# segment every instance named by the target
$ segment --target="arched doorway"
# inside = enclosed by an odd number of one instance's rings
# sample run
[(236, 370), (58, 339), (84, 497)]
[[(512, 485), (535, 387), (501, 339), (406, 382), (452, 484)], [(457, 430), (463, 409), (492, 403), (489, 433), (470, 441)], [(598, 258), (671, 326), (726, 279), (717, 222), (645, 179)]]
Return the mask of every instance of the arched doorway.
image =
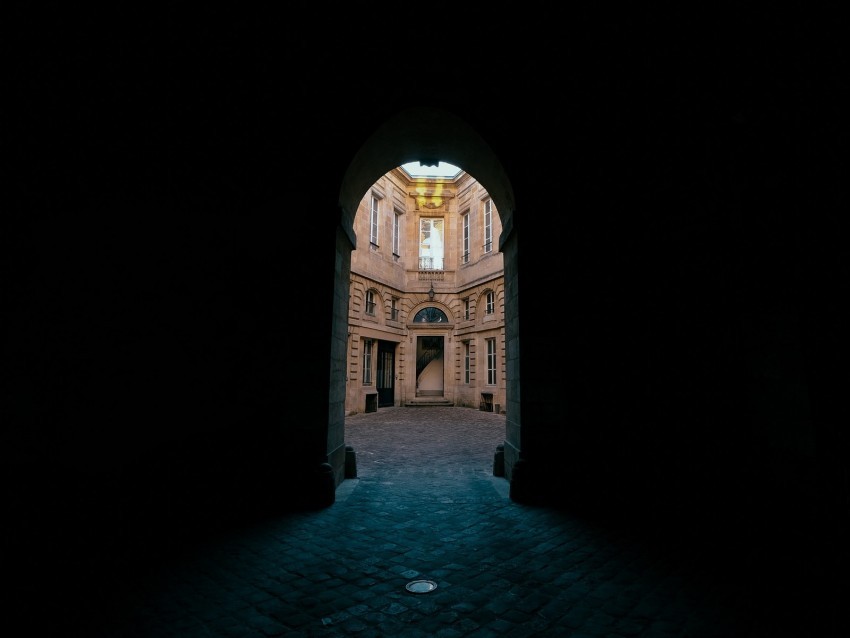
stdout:
[(461, 167), (483, 185), (493, 199), (503, 225), (498, 248), (504, 254), (505, 307), (505, 368), (508, 381), (506, 391), (505, 475), (510, 481), (512, 468), (520, 453), (520, 360), (518, 310), (518, 239), (516, 230), (514, 196), (511, 183), (498, 157), (476, 131), (455, 115), (443, 109), (420, 107), (399, 112), (375, 131), (353, 158), (342, 181), (339, 197), (340, 217), (337, 233), (332, 337), (328, 435), (328, 461), (334, 469), (338, 482), (344, 475), (345, 450), (344, 429), (345, 410), (344, 399), (345, 375), (349, 282), (352, 251), (356, 245), (353, 227), (358, 205), (364, 193), (381, 175), (410, 161), (443, 161)]
[[(415, 354), (416, 359), (415, 368), (415, 398), (428, 397), (444, 398), (445, 343), (446, 335), (441, 331), (428, 330), (422, 334), (417, 330), (415, 336), (416, 341)], [(448, 318), (442, 310), (432, 305), (426, 305), (414, 315), (413, 322), (418, 326), (429, 328), (438, 327), (448, 323)]]

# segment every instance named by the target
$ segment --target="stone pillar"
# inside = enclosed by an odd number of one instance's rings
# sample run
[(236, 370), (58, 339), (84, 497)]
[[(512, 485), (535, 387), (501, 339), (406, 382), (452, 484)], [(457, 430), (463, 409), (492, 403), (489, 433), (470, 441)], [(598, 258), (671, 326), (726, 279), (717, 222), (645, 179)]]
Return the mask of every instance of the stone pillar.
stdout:
[(334, 470), (330, 463), (325, 462), (321, 464), (316, 468), (312, 483), (314, 490), (313, 498), (311, 500), (311, 504), (318, 508), (323, 508), (332, 505), (335, 501), (336, 484)]
[(521, 503), (529, 503), (533, 501), (535, 491), (535, 487), (531, 479), (528, 462), (525, 458), (520, 458), (513, 464), (509, 494), (511, 500)]

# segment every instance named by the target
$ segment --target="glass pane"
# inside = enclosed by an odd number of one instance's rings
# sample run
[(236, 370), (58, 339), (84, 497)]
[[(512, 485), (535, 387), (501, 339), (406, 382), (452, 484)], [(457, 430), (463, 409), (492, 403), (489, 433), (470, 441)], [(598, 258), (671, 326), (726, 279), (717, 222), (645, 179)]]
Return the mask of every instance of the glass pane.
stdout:
[(420, 242), (419, 247), (420, 269), (443, 269), (444, 246), (443, 219), (420, 219)]

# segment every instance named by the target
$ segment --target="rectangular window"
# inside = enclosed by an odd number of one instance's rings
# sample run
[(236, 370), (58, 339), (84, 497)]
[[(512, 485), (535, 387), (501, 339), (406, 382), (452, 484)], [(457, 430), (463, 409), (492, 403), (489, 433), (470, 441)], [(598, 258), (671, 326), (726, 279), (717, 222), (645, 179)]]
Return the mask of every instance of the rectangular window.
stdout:
[(395, 256), (400, 256), (400, 220), (401, 216), (399, 213), (395, 213), (393, 217), (393, 227), (392, 250)]
[(496, 385), (496, 338), (490, 338), (486, 339), (487, 345), (487, 385)]
[(366, 314), (374, 316), (375, 314), (375, 307), (376, 307), (374, 291), (368, 290), (366, 293)]
[(464, 320), (470, 320), (470, 301), (469, 297), (463, 299), (464, 310), (463, 311), (463, 316)]
[(485, 203), (484, 208), (484, 252), (488, 253), (492, 251), (492, 200), (488, 199)]
[(373, 345), (373, 339), (363, 339), (363, 385), (372, 385), (372, 367)]
[(485, 314), (489, 315), (495, 313), (495, 293), (492, 291), (488, 291), (486, 294), (486, 299)]
[(470, 217), (468, 212), (462, 215), (462, 239), (463, 243), (462, 248), (462, 263), (468, 263), (470, 258)]
[(391, 303), (391, 320), (398, 321), (399, 319), (398, 298), (392, 296)]
[(371, 198), (370, 219), (370, 244), (377, 246), (378, 242), (379, 216), (379, 208), (378, 204), (379, 200), (374, 194)]
[(444, 220), (435, 218), (421, 218), (420, 223), (419, 252), (419, 270), (443, 270), (444, 246)]
[(464, 344), (464, 383), (469, 384), (470, 382), (470, 344), (467, 340)]

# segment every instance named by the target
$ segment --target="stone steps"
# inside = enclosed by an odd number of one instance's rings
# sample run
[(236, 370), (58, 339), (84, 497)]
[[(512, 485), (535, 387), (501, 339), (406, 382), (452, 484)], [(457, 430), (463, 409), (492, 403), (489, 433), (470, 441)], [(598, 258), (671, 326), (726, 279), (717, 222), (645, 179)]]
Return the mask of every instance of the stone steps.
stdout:
[(405, 402), (405, 407), (441, 406), (454, 406), (453, 402), (447, 399), (440, 397), (418, 397), (413, 399), (412, 399)]

